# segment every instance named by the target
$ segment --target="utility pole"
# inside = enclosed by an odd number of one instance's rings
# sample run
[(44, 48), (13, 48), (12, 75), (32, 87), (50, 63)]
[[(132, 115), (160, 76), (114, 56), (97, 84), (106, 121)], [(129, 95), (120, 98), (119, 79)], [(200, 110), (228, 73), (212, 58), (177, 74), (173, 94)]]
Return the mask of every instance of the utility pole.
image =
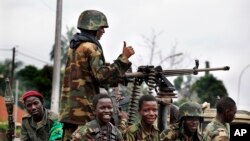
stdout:
[(11, 89), (13, 87), (14, 77), (15, 63), (15, 54), (16, 50), (14, 46), (13, 48), (12, 55), (12, 64), (11, 68), (12, 66), (11, 71), (11, 78), (10, 83)]
[(56, 20), (55, 40), (54, 58), (53, 73), (52, 87), (51, 104), (51, 110), (52, 110), (57, 113), (59, 112), (59, 105), (60, 87), (60, 76), (61, 52), (61, 33), (62, 15), (62, 0), (57, 0)]
[[(205, 64), (205, 68), (210, 68), (210, 64), (209, 61), (206, 61)], [(206, 77), (209, 73), (209, 71), (205, 71), (205, 75)]]

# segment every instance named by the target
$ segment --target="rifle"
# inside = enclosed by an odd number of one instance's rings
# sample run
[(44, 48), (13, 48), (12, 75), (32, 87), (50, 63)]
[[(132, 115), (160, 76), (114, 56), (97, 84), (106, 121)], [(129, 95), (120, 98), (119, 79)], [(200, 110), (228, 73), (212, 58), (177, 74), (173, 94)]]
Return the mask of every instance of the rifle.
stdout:
[(14, 98), (10, 85), (10, 83), (9, 78), (6, 78), (5, 80), (6, 86), (4, 98), (8, 114), (8, 123), (7, 138), (8, 141), (12, 141), (13, 139), (14, 134), (15, 130), (15, 124), (13, 118), (13, 112)]
[(139, 67), (137, 72), (131, 73), (126, 73), (125, 76), (125, 84), (132, 81), (133, 79), (134, 86), (131, 97), (130, 104), (129, 115), (128, 124), (130, 125), (134, 123), (136, 117), (138, 101), (141, 95), (139, 89), (140, 91), (140, 86), (144, 81), (148, 86), (149, 94), (153, 94), (152, 89), (153, 91), (154, 88), (157, 93), (157, 94), (156, 98), (159, 104), (158, 117), (158, 127), (160, 131), (166, 129), (167, 125), (167, 118), (169, 115), (170, 108), (169, 106), (172, 102), (172, 98), (176, 98), (176, 94), (174, 93), (175, 89), (171, 82), (165, 77), (169, 76), (173, 76), (188, 75), (192, 74), (197, 75), (199, 71), (200, 72), (217, 71), (222, 70), (226, 71), (230, 69), (230, 67), (229, 66), (214, 68), (210, 68), (198, 69), (199, 65), (199, 61), (195, 59), (195, 67), (192, 69), (184, 69), (166, 70), (162, 70), (161, 66), (153, 67), (155, 66), (141, 66)]
[(14, 98), (11, 88), (10, 83), (8, 78), (6, 78), (5, 81), (6, 82), (5, 97), (4, 97), (7, 110), (8, 114), (8, 123), (7, 138), (8, 141), (12, 141), (14, 136), (15, 124), (13, 118), (13, 112)]
[(119, 122), (119, 116), (118, 118), (119, 110), (119, 105), (117, 104), (116, 97), (115, 98), (116, 93), (118, 90), (118, 88), (113, 88), (113, 90), (111, 94), (110, 95), (114, 109), (114, 111), (112, 117), (114, 121), (113, 120), (115, 126), (116, 125), (117, 126)]

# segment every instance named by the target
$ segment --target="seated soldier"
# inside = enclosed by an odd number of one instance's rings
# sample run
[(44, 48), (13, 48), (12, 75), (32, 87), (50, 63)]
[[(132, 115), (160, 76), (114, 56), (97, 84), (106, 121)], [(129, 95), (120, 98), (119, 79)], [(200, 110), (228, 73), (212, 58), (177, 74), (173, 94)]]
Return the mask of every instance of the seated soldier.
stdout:
[(94, 97), (93, 102), (94, 113), (96, 118), (82, 126), (79, 126), (77, 130), (72, 134), (72, 141), (123, 141), (122, 135), (121, 134), (117, 127), (114, 126), (110, 121), (113, 111), (113, 105), (110, 96), (109, 96), (105, 94), (99, 94)]
[(27, 91), (22, 97), (22, 101), (26, 110), (28, 113), (28, 115), (24, 116), (22, 119), (21, 136), (21, 140), (24, 141), (45, 141), (60, 140), (62, 137), (63, 132), (62, 128), (62, 124), (58, 121), (58, 115), (49, 110), (47, 110), (44, 106), (44, 98), (42, 94), (36, 91), (31, 90), (33, 91)]
[(138, 109), (141, 119), (139, 123), (136, 123), (130, 126), (125, 130), (124, 135), (124, 139), (127, 141), (159, 141), (159, 131), (155, 125), (154, 124), (158, 116), (158, 106), (157, 101), (155, 97), (151, 95), (143, 95), (139, 100), (139, 105)]
[(198, 104), (193, 102), (187, 102), (183, 104), (182, 104), (179, 109), (179, 119), (178, 123), (171, 125), (167, 129), (163, 130), (161, 134), (160, 135), (161, 141), (185, 141), (200, 141), (202, 140), (202, 136), (201, 135), (198, 131), (198, 127), (201, 121), (202, 123), (203, 119), (203, 114), (202, 110), (201, 105)]

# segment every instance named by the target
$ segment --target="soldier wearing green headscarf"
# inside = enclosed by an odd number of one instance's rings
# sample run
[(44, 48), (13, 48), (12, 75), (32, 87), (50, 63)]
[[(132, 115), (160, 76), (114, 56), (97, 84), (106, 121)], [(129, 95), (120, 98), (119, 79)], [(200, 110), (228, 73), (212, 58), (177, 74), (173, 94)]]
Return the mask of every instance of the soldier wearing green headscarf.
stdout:
[(111, 99), (108, 95), (104, 94), (99, 94), (94, 97), (93, 102), (94, 112), (96, 117), (93, 121), (88, 122), (83, 126), (79, 126), (79, 127), (72, 135), (72, 140), (70, 141), (123, 141), (122, 135), (121, 134), (117, 127), (114, 126), (110, 121), (113, 111), (113, 104)]
[(64, 123), (64, 140), (70, 140), (70, 136), (79, 125), (83, 125), (87, 122), (93, 119), (92, 99), (96, 94), (100, 93), (99, 89), (102, 87), (106, 88), (116, 86), (117, 84), (123, 77), (125, 73), (130, 67), (131, 63), (128, 59), (134, 54), (134, 50), (131, 46), (127, 46), (125, 41), (122, 52), (118, 57), (112, 64), (106, 64), (104, 55), (102, 47), (98, 40), (99, 40), (105, 32), (104, 28), (109, 28), (106, 16), (102, 12), (94, 10), (87, 10), (83, 11), (79, 17), (77, 27), (81, 32), (74, 35), (72, 40), (70, 42), (70, 46), (68, 50), (68, 58), (66, 66), (61, 95), (60, 114), (60, 121)]
[(200, 132), (198, 131), (198, 127), (201, 121), (202, 123), (203, 121), (203, 112), (201, 107), (202, 106), (198, 104), (193, 102), (186, 102), (179, 107), (179, 119), (178, 123), (171, 125), (167, 129), (163, 130), (161, 134), (160, 135), (161, 141), (202, 141), (202, 136)]
[(141, 119), (139, 122), (132, 125), (128, 127), (125, 131), (123, 136), (126, 141), (159, 141), (160, 139), (159, 135), (159, 131), (155, 124), (155, 122), (158, 116), (158, 106), (156, 98), (154, 96), (147, 94), (149, 95), (143, 95), (139, 100), (139, 102), (138, 111), (141, 118)]

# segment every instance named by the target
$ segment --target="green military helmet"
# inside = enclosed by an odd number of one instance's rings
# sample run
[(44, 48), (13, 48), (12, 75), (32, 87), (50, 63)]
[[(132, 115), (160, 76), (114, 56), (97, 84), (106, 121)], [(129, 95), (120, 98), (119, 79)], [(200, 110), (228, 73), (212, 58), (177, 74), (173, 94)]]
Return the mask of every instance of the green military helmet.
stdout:
[(97, 30), (101, 27), (103, 27), (108, 28), (108, 24), (106, 16), (101, 12), (96, 10), (85, 10), (87, 11), (83, 11), (79, 17), (78, 22), (77, 28), (79, 29), (90, 30)]
[(193, 102), (185, 102), (187, 103), (183, 103), (179, 108), (179, 120), (181, 120), (185, 117), (196, 117), (200, 118), (201, 121), (203, 121), (203, 113), (201, 105), (197, 103)]

